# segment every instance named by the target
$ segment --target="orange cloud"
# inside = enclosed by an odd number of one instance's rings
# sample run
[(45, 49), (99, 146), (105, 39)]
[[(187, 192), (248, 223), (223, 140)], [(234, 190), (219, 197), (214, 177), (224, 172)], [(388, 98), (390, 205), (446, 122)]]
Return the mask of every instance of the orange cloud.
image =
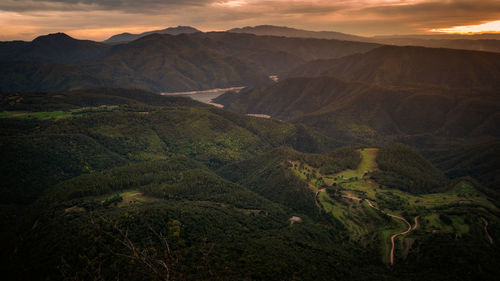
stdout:
[(64, 32), (81, 39), (103, 40), (114, 34), (123, 32), (138, 33), (149, 30), (181, 25), (190, 25), (204, 31), (213, 30), (224, 30), (239, 26), (267, 24), (293, 27), (314, 30), (330, 30), (362, 35), (428, 33), (432, 31), (453, 32), (455, 27), (478, 25), (500, 19), (500, 1), (494, 0), (334, 0), (145, 0), (0, 0), (0, 40), (10, 40), (17, 39), (30, 40), (39, 35), (56, 32)]
[(445, 33), (477, 33), (500, 33), (500, 20), (496, 20), (498, 21), (494, 21), (476, 25), (458, 26), (457, 26), (446, 28), (431, 29), (430, 31), (432, 32)]

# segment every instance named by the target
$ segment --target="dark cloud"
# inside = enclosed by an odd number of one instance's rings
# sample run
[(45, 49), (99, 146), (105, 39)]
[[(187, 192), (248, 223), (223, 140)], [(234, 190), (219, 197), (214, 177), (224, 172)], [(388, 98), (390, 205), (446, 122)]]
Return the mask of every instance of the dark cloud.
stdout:
[(0, 10), (7, 11), (21, 12), (34, 11), (80, 11), (103, 10), (109, 10), (138, 13), (147, 13), (164, 11), (166, 9), (185, 6), (201, 6), (214, 1), (208, 0), (187, 0), (183, 1), (177, 0), (0, 0)]
[(113, 33), (125, 31), (135, 32), (175, 25), (191, 25), (204, 30), (222, 30), (241, 26), (266, 24), (283, 25), (314, 30), (332, 30), (363, 35), (415, 33), (461, 25), (471, 25), (500, 19), (500, 0), (312, 0), (136, 0), (0, 0), (0, 23), (4, 28), (2, 38), (29, 39), (24, 34), (36, 35), (48, 31), (52, 32), (61, 31), (76, 34), (80, 36), (87, 34), (89, 39), (104, 39)]
[(248, 9), (260, 10), (261, 13), (274, 14), (276, 13), (281, 14), (327, 14), (342, 10), (349, 7), (349, 5), (344, 4), (333, 1), (288, 1), (290, 2), (282, 1), (254, 1), (248, 3)]
[(405, 25), (418, 26), (425, 28), (445, 27), (476, 24), (480, 22), (498, 20), (500, 19), (500, 1), (496, 0), (450, 0), (448, 1), (432, 1), (406, 5), (382, 5), (358, 10), (356, 14), (360, 16), (375, 14), (381, 17), (385, 17), (389, 20), (395, 19)]

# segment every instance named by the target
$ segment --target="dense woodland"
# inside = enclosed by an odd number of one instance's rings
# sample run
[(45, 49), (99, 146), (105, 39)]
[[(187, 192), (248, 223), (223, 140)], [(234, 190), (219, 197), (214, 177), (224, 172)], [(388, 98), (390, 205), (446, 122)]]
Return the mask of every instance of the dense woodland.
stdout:
[(381, 149), (377, 155), (376, 161), (381, 171), (375, 172), (372, 177), (378, 182), (391, 188), (399, 189), (416, 194), (423, 193), (427, 193), (440, 191), (445, 188), (447, 184), (447, 180), (442, 171), (436, 168), (427, 160), (420, 155), (416, 150), (406, 146), (400, 145), (393, 146)]

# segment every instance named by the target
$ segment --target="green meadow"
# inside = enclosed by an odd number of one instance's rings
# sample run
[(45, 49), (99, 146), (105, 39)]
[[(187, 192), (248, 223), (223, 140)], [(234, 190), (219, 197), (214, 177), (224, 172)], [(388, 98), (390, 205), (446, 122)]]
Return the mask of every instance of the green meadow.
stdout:
[(111, 106), (87, 107), (64, 111), (60, 110), (44, 112), (38, 112), (16, 111), (4, 111), (0, 112), (0, 118), (8, 118), (31, 119), (38, 119), (45, 120), (52, 119), (56, 120), (69, 118), (80, 117), (87, 113), (105, 112), (109, 112), (114, 110), (118, 108), (118, 106), (115, 105)]

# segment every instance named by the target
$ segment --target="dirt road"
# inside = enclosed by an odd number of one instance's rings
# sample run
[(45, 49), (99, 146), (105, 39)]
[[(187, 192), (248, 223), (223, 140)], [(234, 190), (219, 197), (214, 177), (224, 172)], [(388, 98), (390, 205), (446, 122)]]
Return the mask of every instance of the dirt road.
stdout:
[(489, 233), (487, 229), (488, 225), (488, 221), (485, 218), (481, 217), (481, 218), (485, 224), (484, 229), (485, 232), (488, 239), (491, 245), (492, 243), (493, 245), (493, 239)]
[(390, 214), (386, 214), (388, 215), (395, 218), (399, 219), (403, 221), (408, 225), (408, 229), (406, 231), (392, 235), (391, 238), (391, 242), (392, 246), (390, 254), (390, 262), (392, 266), (394, 262), (394, 260), (395, 238), (400, 235), (405, 235), (410, 232), (412, 231), (412, 227), (410, 223), (405, 219), (402, 217)]
[(417, 229), (418, 225), (418, 217), (420, 216), (416, 216), (414, 219), (415, 224), (414, 225), (412, 229), (415, 230)]
[(358, 201), (360, 201), (363, 199), (353, 196), (352, 194), (348, 193), (347, 194), (343, 194), (342, 197), (347, 198)]
[(316, 206), (319, 208), (320, 212), (322, 208), (319, 202), (318, 197), (319, 193), (322, 192), (326, 192), (326, 189), (324, 188), (322, 189), (318, 189), (320, 190), (316, 191), (314, 201), (315, 199), (315, 202)]
[(367, 199), (365, 199), (369, 206), (391, 217), (401, 220), (407, 224), (409, 228), (405, 231), (400, 233), (397, 233), (391, 236), (391, 243), (392, 245), (390, 255), (390, 262), (392, 266), (394, 263), (394, 259), (395, 239), (396, 237), (401, 235), (405, 235), (414, 230), (418, 227), (418, 217), (420, 216), (416, 216), (414, 220), (416, 224), (412, 227), (410, 223), (404, 218), (403, 217), (387, 213), (383, 211), (377, 207), (373, 205), (371, 201)]

